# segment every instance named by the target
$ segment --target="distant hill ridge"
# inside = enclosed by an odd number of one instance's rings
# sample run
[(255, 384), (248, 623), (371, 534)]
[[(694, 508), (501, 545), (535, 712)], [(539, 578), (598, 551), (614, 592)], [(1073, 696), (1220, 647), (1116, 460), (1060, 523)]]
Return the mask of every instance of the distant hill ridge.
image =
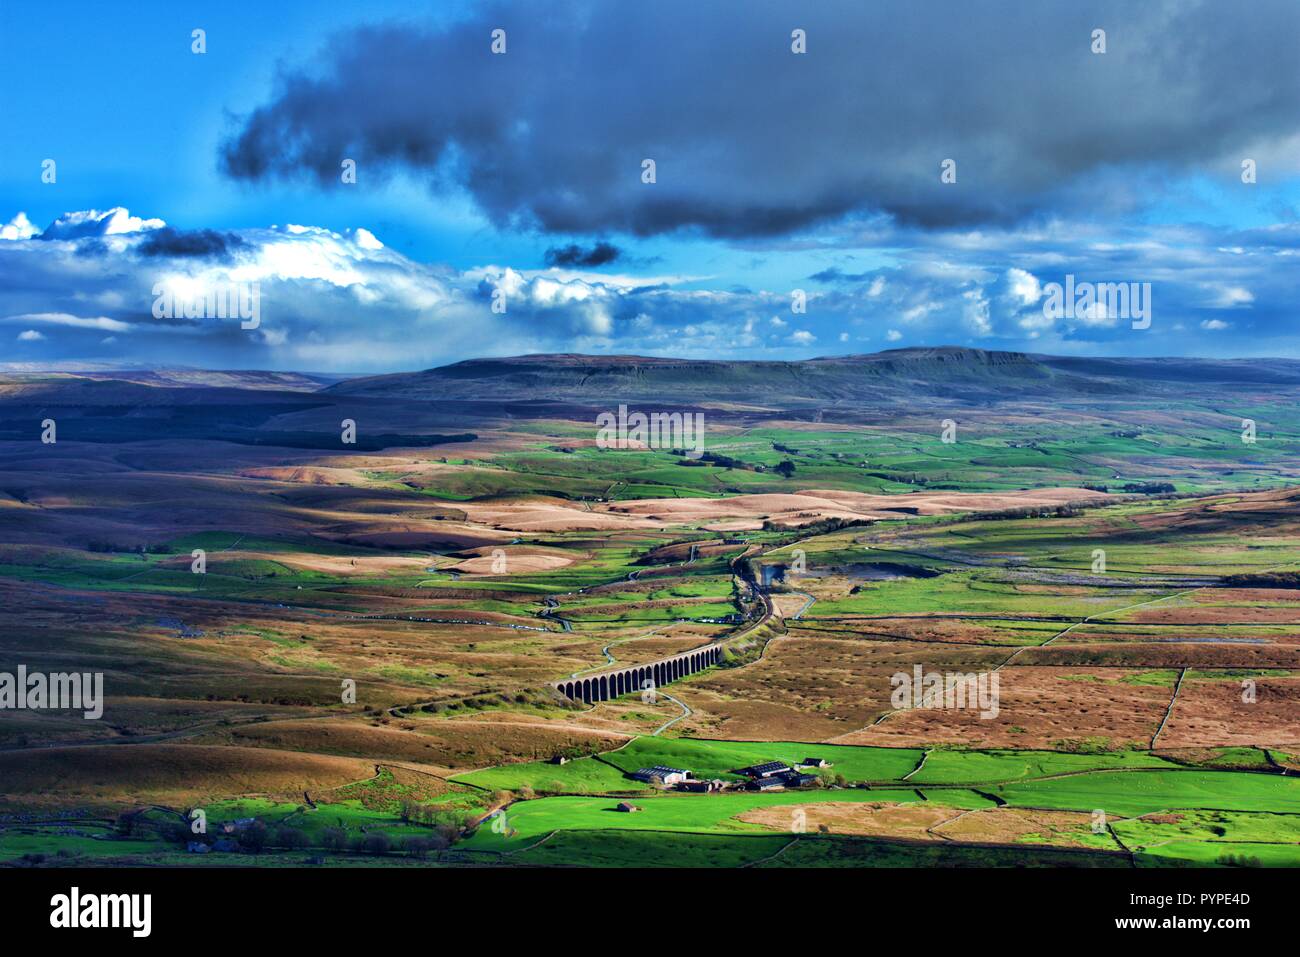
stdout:
[(947, 346), (890, 350), (874, 353), (792, 361), (683, 359), (624, 355), (599, 356), (564, 353), (467, 360), (423, 371), (354, 378), (332, 385), (327, 392), (415, 399), (673, 400), (758, 402), (899, 401), (918, 393), (998, 400), (1031, 393), (1042, 399), (1045, 393), (1059, 392), (1076, 396), (1114, 394), (1141, 388), (1161, 392), (1177, 384), (1220, 387), (1233, 392), (1252, 385), (1300, 386), (1300, 360), (1063, 357)]

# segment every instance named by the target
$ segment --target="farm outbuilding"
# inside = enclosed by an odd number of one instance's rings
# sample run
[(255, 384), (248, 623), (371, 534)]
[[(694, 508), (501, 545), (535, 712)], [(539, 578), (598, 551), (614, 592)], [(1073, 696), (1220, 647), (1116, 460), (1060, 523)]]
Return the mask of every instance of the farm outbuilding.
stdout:
[(632, 775), (634, 779), (648, 783), (666, 785), (678, 785), (693, 779), (692, 771), (684, 769), (672, 768), (664, 766), (656, 766), (648, 768), (641, 768)]
[(799, 772), (793, 772), (779, 776), (787, 786), (794, 787), (806, 787), (814, 785), (818, 783), (819, 779), (816, 775), (797, 773)]
[(790, 765), (777, 761), (773, 761), (740, 769), (737, 773), (744, 776), (757, 779), (769, 777), (789, 772), (793, 770)]

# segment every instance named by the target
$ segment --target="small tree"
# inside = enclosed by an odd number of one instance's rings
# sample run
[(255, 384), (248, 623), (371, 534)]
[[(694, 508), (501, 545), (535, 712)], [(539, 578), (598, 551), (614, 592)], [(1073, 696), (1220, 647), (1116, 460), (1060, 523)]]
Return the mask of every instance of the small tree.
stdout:
[(300, 831), (290, 826), (282, 825), (275, 829), (272, 843), (276, 846), (291, 849), (303, 847), (307, 844), (307, 837)]
[(238, 840), (242, 849), (250, 853), (256, 854), (261, 852), (266, 846), (268, 838), (268, 833), (266, 825), (260, 821), (254, 821), (239, 834)]
[(384, 833), (375, 831), (366, 834), (360, 843), (363, 853), (374, 856), (385, 856), (391, 851), (391, 841)]
[(187, 844), (192, 841), (200, 839), (200, 835), (196, 835), (191, 832), (190, 826), (182, 822), (171, 822), (160, 828), (160, 834), (167, 840), (179, 844)]
[(438, 823), (435, 828), (435, 833), (437, 837), (442, 845), (439, 850), (449, 847), (455, 843), (460, 839), (460, 830), (456, 825), (445, 823)]
[(347, 834), (342, 828), (336, 827), (328, 827), (322, 831), (320, 840), (321, 844), (325, 849), (336, 852), (341, 852), (347, 847)]
[(403, 848), (408, 856), (419, 859), (423, 859), (430, 850), (434, 849), (435, 841), (428, 837), (416, 836), (410, 836), (403, 839)]

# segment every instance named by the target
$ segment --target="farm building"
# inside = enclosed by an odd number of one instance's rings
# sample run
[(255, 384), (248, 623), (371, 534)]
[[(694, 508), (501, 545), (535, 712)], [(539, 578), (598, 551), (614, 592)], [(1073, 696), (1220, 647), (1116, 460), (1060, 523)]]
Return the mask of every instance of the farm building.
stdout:
[(639, 811), (639, 807), (628, 802), (621, 802), (617, 805), (615, 810), (620, 812), (631, 813)]
[(569, 759), (563, 755), (556, 754), (549, 759), (549, 763), (555, 765), (566, 765)]
[(672, 768), (664, 766), (655, 766), (648, 768), (641, 768), (632, 775), (634, 779), (652, 784), (673, 785), (680, 784), (687, 781), (692, 780), (692, 772), (688, 770)]
[(722, 789), (723, 782), (716, 780), (705, 780), (689, 779), (678, 784), (677, 788), (683, 791), (695, 793), (711, 793)]
[(739, 769), (736, 773), (741, 775), (757, 779), (770, 777), (776, 775), (785, 773), (794, 770), (789, 765), (782, 762), (774, 761)]
[(834, 766), (823, 758), (815, 757), (805, 757), (799, 765), (803, 767), (824, 768), (828, 768)]
[(744, 769), (737, 773), (748, 775), (751, 779), (746, 786), (752, 789), (761, 791), (779, 787), (805, 787), (817, 784), (819, 780), (817, 775), (803, 773), (779, 762), (771, 762)]

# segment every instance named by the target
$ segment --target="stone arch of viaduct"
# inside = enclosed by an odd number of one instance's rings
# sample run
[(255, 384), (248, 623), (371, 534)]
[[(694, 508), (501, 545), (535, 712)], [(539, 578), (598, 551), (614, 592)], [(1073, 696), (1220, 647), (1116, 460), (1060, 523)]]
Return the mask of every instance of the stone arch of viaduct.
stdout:
[(719, 645), (711, 645), (690, 652), (652, 662), (579, 678), (572, 678), (553, 683), (554, 687), (569, 698), (589, 703), (609, 700), (650, 687), (660, 687), (716, 664), (721, 660), (722, 652)]

